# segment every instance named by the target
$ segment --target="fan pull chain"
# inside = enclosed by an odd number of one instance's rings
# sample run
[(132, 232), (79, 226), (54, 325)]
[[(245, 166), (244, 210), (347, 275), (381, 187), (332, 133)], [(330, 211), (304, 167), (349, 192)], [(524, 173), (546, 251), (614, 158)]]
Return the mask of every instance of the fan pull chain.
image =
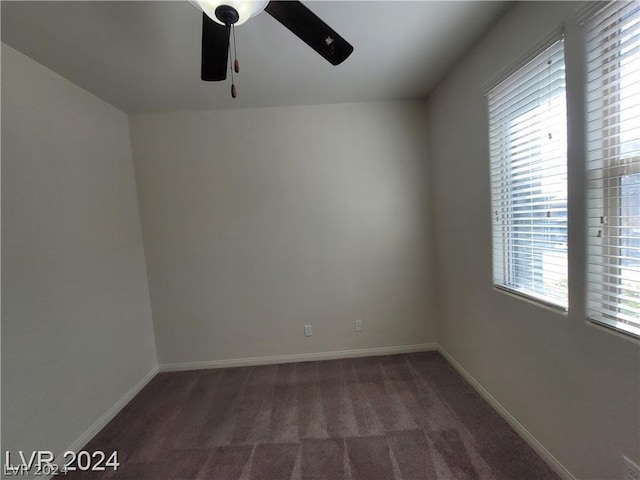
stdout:
[(235, 35), (235, 23), (232, 27), (233, 36), (234, 54), (235, 59), (234, 60), (234, 67), (235, 73), (239, 73), (239, 62), (237, 56), (237, 45)]
[(229, 47), (229, 59), (232, 83), (231, 88), (231, 95), (234, 100), (237, 96), (237, 91), (236, 86), (234, 80), (234, 71), (239, 74), (239, 63), (237, 59), (237, 55), (235, 33), (235, 25), (231, 24), (231, 28), (233, 40), (234, 53), (234, 57), (233, 66), (231, 66), (231, 50)]

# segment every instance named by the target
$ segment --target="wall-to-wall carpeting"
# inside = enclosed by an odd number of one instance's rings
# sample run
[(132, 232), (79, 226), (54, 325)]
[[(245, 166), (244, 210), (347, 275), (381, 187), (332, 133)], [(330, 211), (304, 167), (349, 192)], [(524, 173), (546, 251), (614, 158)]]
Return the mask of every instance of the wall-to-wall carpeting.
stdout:
[(118, 451), (121, 464), (117, 472), (70, 474), (71, 479), (85, 478), (271, 480), (290, 479), (372, 480), (395, 479), (553, 479), (558, 478), (542, 460), (437, 352), (415, 354), (223, 369), (161, 373), (86, 447), (87, 451)]

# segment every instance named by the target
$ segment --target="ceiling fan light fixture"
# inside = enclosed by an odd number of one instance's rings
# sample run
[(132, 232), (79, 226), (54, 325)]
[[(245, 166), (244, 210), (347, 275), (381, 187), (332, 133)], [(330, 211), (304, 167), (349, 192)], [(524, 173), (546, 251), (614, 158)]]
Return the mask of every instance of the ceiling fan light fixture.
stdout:
[(299, 0), (280, 1), (258, 0), (188, 0), (202, 11), (202, 34), (201, 77), (202, 81), (221, 81), (226, 80), (228, 69), (231, 73), (232, 87), (232, 97), (236, 96), (233, 74), (239, 72), (235, 38), (235, 25), (239, 25), (264, 10), (272, 17), (333, 65), (339, 65), (353, 53), (353, 46), (316, 15)]
[(216, 9), (221, 6), (229, 6), (236, 10), (239, 18), (235, 24), (237, 26), (242, 24), (252, 17), (263, 11), (269, 2), (269, 0), (197, 0), (197, 3), (207, 16), (217, 23), (223, 25), (225, 24), (216, 16)]

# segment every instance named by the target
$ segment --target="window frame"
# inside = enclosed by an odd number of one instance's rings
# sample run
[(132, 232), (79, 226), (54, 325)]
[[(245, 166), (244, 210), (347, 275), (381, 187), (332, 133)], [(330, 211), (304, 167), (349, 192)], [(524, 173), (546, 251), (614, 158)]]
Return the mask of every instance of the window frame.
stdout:
[[(587, 287), (587, 301), (602, 302), (606, 298), (620, 305), (620, 297), (623, 289), (614, 285), (621, 285), (623, 280), (621, 277), (622, 267), (613, 265), (616, 263), (621, 264), (621, 252), (624, 247), (620, 242), (620, 227), (619, 222), (612, 222), (613, 219), (619, 219), (621, 206), (619, 196), (609, 195), (610, 190), (618, 190), (622, 188), (622, 179), (626, 176), (640, 174), (640, 156), (622, 158), (619, 157), (611, 160), (615, 163), (603, 169), (603, 209), (604, 214), (601, 218), (601, 229), (597, 236), (603, 239), (619, 240), (617, 244), (611, 245), (603, 241), (600, 246), (602, 258), (614, 259), (607, 261), (606, 271), (602, 276), (606, 281), (605, 291), (599, 293), (597, 298), (593, 298), (594, 292)], [(640, 331), (619, 320), (609, 318), (601, 312), (588, 312), (588, 320), (612, 328), (640, 339)], [(621, 308), (616, 306), (612, 313), (619, 313)]]
[[(511, 217), (513, 205), (495, 204), (495, 189), (504, 191), (508, 190), (509, 179), (512, 166), (510, 162), (506, 164), (510, 172), (500, 176), (501, 187), (494, 187), (494, 160), (491, 154), (491, 137), (498, 134), (503, 140), (511, 135), (507, 124), (543, 105), (549, 98), (540, 103), (533, 105), (525, 112), (521, 112), (517, 115), (513, 112), (507, 113), (496, 131), (491, 131), (491, 92), (501, 84), (520, 72), (548, 50), (560, 43), (562, 64), (566, 65), (563, 31), (559, 30), (551, 35), (534, 50), (527, 55), (506, 74), (502, 74), (499, 81), (493, 82), (492, 86), (485, 89), (485, 94), (487, 98), (490, 122), (489, 127), (490, 170), (492, 235), (492, 283), (494, 290), (509, 294), (534, 304), (564, 315), (568, 314), (569, 294), (567, 287), (566, 304), (557, 302), (552, 298), (529, 289), (516, 286), (516, 261), (519, 257), (514, 250), (514, 241), (513, 234), (515, 226), (512, 219), (508, 222), (500, 217)], [(564, 145), (565, 149), (563, 153), (566, 178), (564, 188), (566, 199), (565, 207), (566, 213), (564, 226), (567, 239), (567, 248), (564, 252), (566, 256), (567, 266), (567, 284), (568, 282), (568, 253), (569, 249), (568, 208), (568, 133), (567, 90), (565, 77), (562, 95), (564, 104), (564, 114), (565, 134)], [(498, 237), (501, 241), (495, 242)], [(497, 256), (501, 259), (496, 261)]]
[[(640, 340), (640, 329), (614, 317), (621, 311), (622, 281), (622, 251), (620, 218), (622, 181), (627, 176), (640, 174), (640, 155), (626, 155), (622, 152), (621, 127), (622, 123), (620, 103), (622, 89), (620, 85), (621, 78), (620, 74), (622, 59), (619, 53), (621, 42), (616, 40), (624, 35), (623, 25), (620, 21), (620, 17), (616, 15), (614, 22), (620, 24), (612, 29), (610, 22), (604, 22), (600, 28), (603, 35), (602, 42), (606, 44), (602, 49), (600, 72), (603, 76), (609, 76), (612, 68), (619, 72), (614, 76), (612, 84), (601, 89), (602, 96), (612, 95), (613, 105), (605, 105), (599, 117), (604, 124), (600, 128), (603, 138), (608, 140), (602, 145), (600, 158), (604, 164), (601, 169), (589, 169), (589, 160), (586, 167), (590, 171), (602, 171), (601, 189), (603, 196), (602, 214), (596, 237), (602, 239), (599, 245), (594, 245), (590, 239), (588, 245), (599, 249), (599, 255), (604, 259), (600, 264), (604, 271), (596, 274), (602, 278), (602, 291), (596, 292), (591, 286), (592, 282), (589, 278), (591, 271), (587, 271), (587, 287), (585, 291), (587, 310), (587, 319), (597, 325), (606, 327)], [(587, 21), (593, 21), (602, 10), (610, 5), (608, 2), (606, 7), (590, 10)], [(616, 307), (595, 309), (590, 303), (606, 304), (615, 303)], [(584, 88), (588, 89), (590, 81), (587, 74)], [(585, 71), (589, 72), (589, 63), (587, 59)], [(589, 44), (585, 34), (585, 45)], [(588, 185), (586, 190), (593, 190)], [(618, 242), (612, 245), (609, 241)]]

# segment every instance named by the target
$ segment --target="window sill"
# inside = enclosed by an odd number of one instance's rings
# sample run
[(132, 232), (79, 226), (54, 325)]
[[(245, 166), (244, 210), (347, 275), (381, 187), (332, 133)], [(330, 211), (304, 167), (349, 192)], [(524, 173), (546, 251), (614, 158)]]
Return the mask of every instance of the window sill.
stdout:
[(629, 341), (636, 343), (640, 343), (640, 332), (636, 333), (633, 329), (621, 327), (620, 325), (625, 325), (614, 321), (605, 319), (601, 320), (591, 318), (587, 318), (586, 320), (588, 324), (602, 330), (615, 335)]
[(530, 294), (503, 286), (493, 284), (493, 290), (507, 295), (530, 304), (543, 308), (551, 312), (567, 317), (568, 313), (568, 308), (563, 306), (557, 305), (536, 297)]

